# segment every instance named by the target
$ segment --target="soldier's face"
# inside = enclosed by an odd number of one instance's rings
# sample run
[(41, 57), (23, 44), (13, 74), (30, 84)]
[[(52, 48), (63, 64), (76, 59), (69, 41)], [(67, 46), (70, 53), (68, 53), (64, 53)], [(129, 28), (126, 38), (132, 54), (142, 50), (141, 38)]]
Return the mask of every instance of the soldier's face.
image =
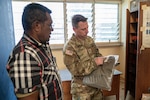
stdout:
[(87, 37), (88, 31), (88, 23), (86, 22), (79, 22), (78, 25), (78, 27), (74, 27), (73, 29), (75, 33), (75, 34), (78, 38), (85, 39), (83, 38)]

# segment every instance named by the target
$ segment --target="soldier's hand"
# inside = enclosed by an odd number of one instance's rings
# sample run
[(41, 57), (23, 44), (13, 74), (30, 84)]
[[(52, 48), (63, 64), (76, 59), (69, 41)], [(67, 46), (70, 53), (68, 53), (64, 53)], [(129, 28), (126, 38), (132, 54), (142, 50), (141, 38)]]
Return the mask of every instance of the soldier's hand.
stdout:
[(97, 65), (102, 65), (104, 61), (106, 58), (107, 57), (97, 57), (96, 56), (95, 61)]

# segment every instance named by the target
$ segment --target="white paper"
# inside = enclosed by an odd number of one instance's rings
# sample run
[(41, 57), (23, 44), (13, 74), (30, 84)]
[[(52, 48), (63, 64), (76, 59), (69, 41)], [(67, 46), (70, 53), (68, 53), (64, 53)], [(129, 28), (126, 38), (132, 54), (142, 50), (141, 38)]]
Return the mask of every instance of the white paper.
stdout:
[(149, 7), (145, 5), (143, 5), (142, 9), (143, 7), (142, 11), (143, 9), (143, 26), (141, 27), (142, 31), (141, 29), (142, 33), (142, 46), (145, 48), (150, 48), (150, 7)]

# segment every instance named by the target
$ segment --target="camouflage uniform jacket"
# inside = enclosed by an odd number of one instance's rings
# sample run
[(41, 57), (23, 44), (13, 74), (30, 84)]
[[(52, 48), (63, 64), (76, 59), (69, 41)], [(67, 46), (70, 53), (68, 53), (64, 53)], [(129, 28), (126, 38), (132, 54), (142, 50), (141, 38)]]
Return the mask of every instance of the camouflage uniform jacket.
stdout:
[(99, 51), (96, 45), (91, 37), (87, 36), (88, 37), (83, 40), (80, 40), (75, 37), (75, 35), (73, 35), (69, 41), (65, 44), (63, 51), (64, 63), (70, 72), (71, 72), (72, 76), (71, 93), (73, 94), (78, 93), (82, 93), (85, 89), (87, 92), (90, 91), (95, 90), (95, 88), (89, 87), (85, 85), (82, 84), (82, 80), (83, 76), (90, 74), (91, 72), (97, 68), (97, 66), (94, 60), (95, 57), (102, 56), (102, 55)]

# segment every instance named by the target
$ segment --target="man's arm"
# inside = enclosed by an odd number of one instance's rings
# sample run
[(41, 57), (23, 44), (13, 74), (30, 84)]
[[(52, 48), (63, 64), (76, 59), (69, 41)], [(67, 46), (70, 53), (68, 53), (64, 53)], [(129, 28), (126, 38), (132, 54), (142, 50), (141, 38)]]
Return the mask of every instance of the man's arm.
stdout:
[[(11, 78), (13, 83), (15, 87), (14, 87), (16, 91), (15, 90), (16, 94), (18, 100), (38, 100), (38, 94), (39, 94), (38, 90), (37, 85), (41, 84), (40, 81), (40, 77), (41, 77), (39, 73), (41, 69), (41, 67), (39, 63), (36, 59), (34, 53), (30, 54), (32, 53), (21, 52), (21, 53), (16, 54), (15, 58), (11, 57), (12, 58), (14, 59), (10, 59), (7, 65), (8, 70), (10, 77)], [(31, 89), (32, 89), (32, 91), (28, 91)], [(34, 87), (36, 88), (33, 88)]]

